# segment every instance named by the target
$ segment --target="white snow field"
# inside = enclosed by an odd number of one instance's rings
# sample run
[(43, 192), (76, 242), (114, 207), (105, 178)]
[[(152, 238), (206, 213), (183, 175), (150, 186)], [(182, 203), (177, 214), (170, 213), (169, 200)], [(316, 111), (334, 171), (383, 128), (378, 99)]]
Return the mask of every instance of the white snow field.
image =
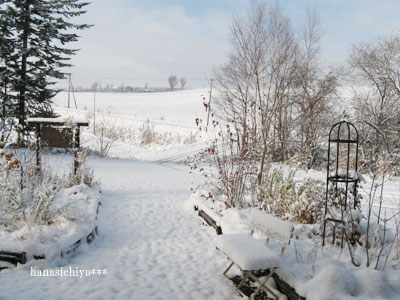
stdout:
[[(98, 220), (99, 235), (92, 244), (81, 246), (70, 258), (52, 262), (48, 264), (38, 261), (28, 265), (20, 265), (12, 270), (0, 271), (0, 300), (17, 299), (241, 299), (223, 280), (221, 274), (227, 260), (216, 251), (206, 227), (202, 226), (200, 218), (195, 217), (193, 210), (184, 209), (184, 203), (190, 195), (190, 187), (200, 182), (201, 178), (176, 169), (148, 162), (120, 159), (111, 159), (91, 158), (88, 163), (94, 168), (95, 175), (101, 182), (103, 191)], [(31, 271), (45, 268), (54, 269), (90, 270), (94, 269), (107, 270), (107, 275), (60, 277), (45, 277), (31, 276)], [(49, 160), (50, 165), (65, 165), (71, 161), (70, 157), (53, 156)]]
[[(201, 117), (205, 114), (202, 104), (202, 95), (208, 99), (208, 91), (203, 89), (198, 90), (187, 90), (170, 92), (154, 93), (93, 93), (85, 92), (75, 93), (75, 97), (78, 110), (84, 110), (93, 112), (94, 104), (97, 112), (105, 112), (111, 108), (112, 115), (119, 115), (132, 120), (148, 120), (174, 124), (185, 125), (195, 127), (195, 117)], [(68, 92), (61, 92), (54, 98), (54, 104), (60, 108), (67, 108), (68, 102)], [(70, 93), (70, 108), (75, 108), (74, 98), (72, 93)]]
[[(83, 128), (82, 145), (93, 150), (99, 150), (99, 140), (93, 134), (94, 123), (98, 131), (101, 126), (114, 132), (118, 137), (108, 153), (108, 157), (131, 158), (143, 160), (159, 160), (164, 158), (198, 150), (204, 145), (204, 135), (202, 138), (196, 125), (196, 118), (207, 119), (203, 104), (203, 97), (208, 97), (208, 90), (187, 90), (183, 91), (156, 93), (75, 93), (77, 108), (75, 106), (73, 94), (70, 92), (70, 109), (67, 108), (68, 102), (68, 92), (63, 92), (58, 94), (55, 99), (55, 112), (64, 117), (85, 118), (91, 122), (89, 128)], [(143, 135), (148, 136), (148, 131), (152, 136), (152, 142), (148, 143), (143, 140)]]

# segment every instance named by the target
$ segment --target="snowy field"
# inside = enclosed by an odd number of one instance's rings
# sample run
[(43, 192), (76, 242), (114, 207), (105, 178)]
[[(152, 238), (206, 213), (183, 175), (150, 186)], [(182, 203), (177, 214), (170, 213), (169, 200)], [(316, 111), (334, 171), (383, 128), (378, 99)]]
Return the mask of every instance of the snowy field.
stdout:
[[(71, 92), (70, 97), (70, 109), (68, 109), (68, 93), (59, 93), (55, 99), (56, 113), (65, 117), (71, 116), (84, 118), (90, 121), (90, 128), (84, 129), (82, 139), (84, 148), (99, 149), (98, 141), (93, 134), (93, 128), (96, 123), (97, 131), (99, 126), (111, 129), (120, 135), (111, 148), (108, 156), (119, 158), (129, 158), (154, 161), (179, 155), (183, 157), (187, 154), (200, 149), (204, 144), (204, 138), (200, 136), (195, 122), (196, 118), (204, 119), (208, 118), (203, 106), (203, 96), (208, 95), (208, 90), (192, 90), (188, 91), (182, 91), (159, 93), (96, 93), (75, 93), (76, 107)], [(145, 139), (149, 130), (153, 135), (154, 142), (148, 143)]]
[[(195, 118), (200, 117), (204, 117), (205, 113), (202, 103), (202, 95), (208, 97), (208, 90), (186, 90), (180, 91), (157, 93), (91, 93), (87, 92), (75, 93), (76, 107), (75, 106), (74, 98), (72, 93), (70, 93), (70, 107), (92, 112), (95, 104), (96, 111), (104, 113), (111, 109), (111, 114), (121, 116), (127, 119), (144, 121), (148, 119), (158, 123), (187, 126), (195, 127)], [(61, 92), (55, 97), (54, 104), (60, 108), (67, 108), (68, 104), (68, 92)]]
[[(96, 94), (96, 121), (106, 120), (106, 124), (113, 124), (118, 128), (131, 128), (130, 134), (114, 143), (107, 158), (89, 156), (88, 163), (94, 170), (94, 176), (101, 182), (102, 192), (98, 221), (99, 237), (91, 244), (82, 246), (70, 257), (47, 262), (36, 261), (13, 269), (0, 271), (0, 300), (23, 299), (196, 299), (241, 299), (220, 275), (229, 261), (217, 250), (211, 241), (216, 232), (202, 225), (202, 221), (196, 215), (188, 200), (192, 193), (190, 189), (205, 181), (200, 175), (188, 173), (188, 168), (179, 162), (204, 145), (204, 139), (197, 135), (196, 118), (207, 119), (202, 104), (202, 95), (208, 96), (206, 89), (165, 93), (115, 94)], [(306, 293), (320, 287), (313, 295), (315, 300), (320, 296), (326, 296), (330, 299), (366, 299), (367, 295), (373, 299), (397, 299), (394, 291), (378, 291), (368, 294), (369, 287), (361, 284), (362, 280), (356, 280), (358, 287), (351, 287), (346, 278), (353, 278), (342, 270), (343, 263), (339, 261), (336, 265), (316, 264), (335, 284), (328, 286), (319, 277), (311, 283), (301, 282), (298, 287)], [(56, 97), (57, 112), (63, 116), (76, 116), (89, 119), (92, 125), (82, 133), (83, 145), (95, 151), (98, 147), (98, 142), (93, 134), (94, 93), (79, 93), (75, 95), (77, 109), (67, 109), (68, 93), (61, 93)], [(66, 173), (72, 161), (72, 155), (53, 155), (46, 155), (44, 160), (47, 165)], [(32, 276), (32, 271), (44, 269), (83, 271), (82, 276), (56, 276), (52, 277)], [(151, 124), (153, 130), (161, 140), (147, 144), (138, 143), (136, 139), (140, 137), (146, 124)], [(385, 207), (390, 208), (399, 193), (398, 184), (394, 182), (388, 185)], [(296, 179), (308, 176), (324, 180), (325, 173), (311, 171), (307, 173), (297, 172)], [(391, 283), (399, 287), (400, 277), (398, 271), (390, 276)], [(360, 273), (355, 277), (376, 276), (384, 286), (383, 277), (374, 273)], [(86, 270), (102, 270), (101, 274), (85, 275)], [(338, 298), (334, 296), (335, 289), (344, 292)], [(332, 274), (344, 277), (336, 280)], [(71, 107), (75, 106), (71, 94)]]

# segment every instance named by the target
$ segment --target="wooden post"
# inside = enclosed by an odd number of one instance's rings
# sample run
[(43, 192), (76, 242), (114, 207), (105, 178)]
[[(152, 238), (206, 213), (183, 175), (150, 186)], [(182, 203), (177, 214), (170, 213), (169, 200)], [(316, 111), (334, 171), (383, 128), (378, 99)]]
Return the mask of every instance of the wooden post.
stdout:
[(212, 93), (213, 83), (213, 79), (211, 79), (210, 89), (209, 98), (208, 109), (207, 122), (207, 126), (209, 125), (209, 121), (211, 106)]
[(96, 132), (96, 127), (95, 129), (96, 123), (96, 86), (94, 86), (94, 91), (93, 89), (94, 94), (93, 101), (93, 110), (94, 108), (93, 115), (93, 133), (95, 136)]
[(76, 128), (75, 126), (74, 135), (74, 141), (73, 145), (74, 155), (74, 174), (75, 176), (79, 167), (79, 158), (80, 140), (80, 128), (79, 124)]
[(39, 124), (36, 124), (36, 139), (37, 143), (36, 148), (36, 170), (37, 174), (40, 174), (41, 172), (41, 124), (37, 123)]
[(71, 76), (72, 75), (68, 74), (68, 85), (69, 83), (68, 90), (68, 106), (66, 107), (70, 108), (70, 100), (71, 84)]

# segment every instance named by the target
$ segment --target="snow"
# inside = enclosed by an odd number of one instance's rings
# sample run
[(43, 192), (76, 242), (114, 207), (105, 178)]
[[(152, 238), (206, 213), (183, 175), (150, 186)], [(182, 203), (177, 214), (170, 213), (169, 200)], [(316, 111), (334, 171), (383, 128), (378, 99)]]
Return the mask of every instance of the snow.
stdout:
[[(187, 154), (194, 154), (204, 147), (205, 136), (201, 135), (196, 125), (195, 118), (208, 118), (202, 103), (203, 101), (201, 95), (206, 94), (207, 90), (192, 90), (160, 93), (96, 93), (95, 118), (93, 113), (94, 109), (94, 93), (75, 93), (77, 108), (65, 108), (69, 98), (67, 93), (59, 93), (55, 99), (56, 107), (54, 111), (62, 117), (68, 119), (73, 118), (90, 120), (90, 128), (82, 128), (81, 146), (99, 151), (99, 140), (93, 134), (93, 127), (103, 126), (107, 130), (115, 132), (118, 137), (110, 150), (108, 156), (119, 158), (128, 158), (153, 161), (178, 155), (182, 158), (186, 158)], [(144, 143), (143, 136), (146, 130), (150, 130), (154, 136), (154, 141), (148, 144)]]
[[(109, 118), (128, 128), (138, 128), (148, 120), (153, 123), (156, 130), (164, 136), (177, 136), (160, 143), (146, 145), (134, 144), (134, 138), (116, 142), (111, 149), (109, 158), (89, 156), (88, 163), (94, 170), (94, 177), (100, 181), (102, 189), (100, 210), (97, 221), (99, 236), (90, 244), (84, 244), (68, 257), (34, 261), (0, 273), (0, 299), (75, 299), (79, 298), (98, 299), (241, 299), (231, 286), (227, 285), (221, 275), (228, 263), (225, 254), (215, 249), (215, 244), (227, 254), (232, 255), (242, 268), (279, 266), (278, 273), (300, 294), (309, 300), (334, 299), (400, 299), (400, 271), (391, 267), (384, 272), (376, 271), (371, 268), (352, 266), (346, 251), (342, 253), (333, 247), (322, 248), (311, 238), (318, 229), (296, 224), (291, 244), (286, 247), (284, 255), (280, 256), (282, 244), (272, 238), (267, 246), (264, 239), (259, 240), (251, 236), (251, 209), (227, 209), (221, 205), (211, 205), (212, 199), (206, 200), (208, 188), (192, 194), (191, 189), (203, 183), (204, 178), (195, 173), (189, 174), (189, 169), (179, 162), (200, 148), (203, 142), (200, 138), (193, 143), (182, 142), (183, 137), (189, 137), (197, 132), (194, 119), (206, 117), (202, 104), (201, 94), (207, 94), (206, 89), (169, 93), (117, 94), (96, 94), (96, 116)], [(66, 109), (67, 93), (57, 95), (56, 103), (60, 106), (55, 110), (65, 117), (72, 116), (85, 119), (93, 112), (93, 93), (76, 93), (78, 109)], [(47, 277), (31, 276), (31, 270), (61, 270), (78, 270), (107, 269), (107, 274), (92, 276), (59, 276)], [(68, 173), (73, 155), (43, 155), (43, 161), (58, 171)], [(215, 237), (215, 230), (204, 226), (194, 210), (194, 205), (198, 205), (217, 220), (226, 235)], [(390, 202), (398, 198), (398, 180), (386, 185), (384, 207), (390, 208), (396, 206)], [(82, 145), (91, 149), (98, 147), (91, 128), (82, 132)], [(314, 171), (298, 171), (295, 180), (310, 177), (325, 180), (327, 173)], [(272, 218), (268, 223), (283, 234), (289, 233), (289, 226), (282, 226)], [(60, 230), (73, 230), (70, 226), (60, 221)], [(365, 176), (364, 190), (368, 190), (369, 177)], [(50, 236), (42, 229), (42, 236)], [(250, 242), (258, 246), (248, 248)], [(236, 253), (233, 249), (244, 249)], [(87, 207), (87, 213), (94, 208)]]
[[(154, 121), (178, 125), (195, 126), (195, 118), (205, 118), (206, 116), (202, 103), (203, 102), (202, 95), (207, 95), (208, 91), (203, 89), (198, 90), (187, 90), (171, 92), (153, 93), (95, 93), (97, 94), (83, 92), (75, 94), (78, 110), (93, 111), (95, 101), (96, 111), (102, 112), (111, 111), (112, 114), (121, 116), (127, 119), (132, 119), (144, 121), (148, 119)], [(62, 92), (55, 97), (54, 103), (58, 108), (66, 108), (68, 101), (68, 93)], [(75, 108), (74, 103), (70, 106)], [(70, 96), (72, 104), (72, 94)]]
[[(46, 263), (38, 260), (35, 265), (19, 265), (16, 269), (0, 271), (1, 286), (0, 299), (75, 299), (79, 298), (100, 299), (240, 299), (233, 289), (224, 282), (221, 275), (227, 261), (223, 254), (216, 251), (213, 245), (207, 228), (201, 225), (201, 221), (195, 214), (192, 206), (189, 211), (183, 206), (191, 192), (190, 187), (201, 182), (203, 178), (151, 162), (146, 162), (124, 159), (108, 159), (91, 157), (88, 162), (93, 168), (102, 185), (102, 205), (99, 211), (98, 221), (99, 235), (92, 244), (80, 246), (71, 257)], [(107, 275), (86, 277), (30, 277), (31, 268), (51, 268), (108, 269)], [(51, 156), (46, 159), (51, 164), (63, 166), (70, 164), (71, 156)]]
[[(322, 270), (311, 280), (302, 287), (307, 291), (303, 295), (308, 299), (365, 299), (399, 299), (399, 290), (392, 287), (385, 273), (379, 271), (363, 268), (349, 272), (344, 266), (333, 264), (323, 265)], [(301, 287), (299, 290), (303, 290)]]
[(45, 256), (49, 261), (53, 260), (77, 241), (81, 239), (85, 241), (87, 236), (96, 228), (96, 213), (100, 197), (98, 188), (90, 188), (84, 185), (79, 185), (64, 190), (56, 196), (56, 198), (52, 204), (51, 211), (58, 211), (62, 212), (50, 226), (25, 224), (17, 230), (10, 232), (4, 230), (0, 231), (0, 250), (12, 252), (26, 252), (28, 263), (35, 256)]
[(87, 124), (88, 122), (86, 119), (74, 117), (68, 118), (62, 117), (58, 117), (56, 118), (28, 118), (27, 120), (28, 122), (37, 123), (44, 123), (42, 124), (49, 123), (62, 123), (74, 125), (77, 124)]
[[(253, 209), (221, 208), (219, 202), (214, 199), (208, 199), (204, 197), (211, 188), (206, 186), (190, 196), (188, 206), (195, 205), (211, 214), (221, 227), (224, 234), (213, 238), (214, 244), (227, 256), (243, 269), (256, 269), (264, 267), (278, 266), (277, 274), (296, 289), (297, 293), (309, 300), (352, 299), (400, 299), (400, 273), (397, 266), (387, 268), (385, 272), (375, 270), (371, 267), (367, 268), (365, 261), (361, 261), (361, 267), (353, 267), (347, 249), (342, 250), (329, 244), (322, 248), (321, 244), (320, 229), (318, 225), (306, 225), (298, 224), (294, 225), (293, 235), (282, 256), (279, 256), (282, 248), (282, 242), (272, 238), (266, 245), (265, 235), (255, 232), (252, 238), (251, 233), (251, 226), (257, 224), (261, 227), (272, 228), (282, 235), (291, 236), (292, 230), (292, 224), (275, 218), (264, 213)], [(324, 174), (313, 171), (310, 175), (316, 177), (324, 176)], [(365, 253), (356, 253), (356, 257), (365, 257)], [(387, 240), (391, 242), (392, 236), (388, 235)]]
[(249, 234), (225, 234), (214, 237), (213, 242), (217, 248), (221, 250), (227, 256), (237, 265), (243, 270), (261, 270), (273, 268), (280, 266), (280, 258), (279, 256), (280, 252), (273, 251), (268, 247), (265, 239), (255, 239)]
[(256, 226), (261, 228), (265, 228), (267, 231), (271, 231), (289, 239), (292, 237), (293, 229), (293, 224), (287, 221), (284, 221), (272, 215), (264, 213), (258, 209), (251, 209), (250, 215), (252, 224)]

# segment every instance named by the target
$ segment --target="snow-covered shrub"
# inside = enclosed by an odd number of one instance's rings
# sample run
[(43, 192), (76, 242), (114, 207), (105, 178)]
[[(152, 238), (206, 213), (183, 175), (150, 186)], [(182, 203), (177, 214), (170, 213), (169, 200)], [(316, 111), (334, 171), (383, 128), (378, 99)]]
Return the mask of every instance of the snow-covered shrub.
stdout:
[(154, 129), (154, 125), (149, 121), (151, 120), (147, 120), (140, 128), (141, 134), (141, 144), (143, 145), (147, 145), (153, 142), (156, 138), (156, 134)]
[(52, 203), (63, 188), (83, 184), (90, 186), (94, 184), (92, 171), (82, 161), (75, 176), (64, 178), (59, 176), (47, 168), (43, 167), (39, 171), (36, 166), (35, 153), (27, 149), (19, 149), (13, 152), (0, 152), (0, 227), (8, 231), (12, 231), (25, 225), (31, 226), (36, 225), (44, 225), (51, 224), (57, 217), (57, 212), (51, 209)]
[(189, 133), (189, 135), (184, 137), (183, 139), (183, 143), (186, 144), (192, 144), (196, 142), (197, 133), (191, 133), (193, 132)]
[(0, 225), (4, 226), (8, 226), (14, 222), (23, 215), (24, 210), (24, 206), (22, 200), (22, 189), (20, 177), (20, 162), (16, 159), (12, 153), (8, 153), (0, 152), (1, 163), (0, 168)]
[(384, 270), (389, 260), (397, 261), (398, 265), (399, 257), (398, 253), (399, 247), (399, 227), (398, 210), (392, 207), (391, 217), (387, 217), (385, 208), (384, 213), (381, 213), (382, 198), (380, 195), (378, 215), (374, 210), (374, 205), (376, 196), (376, 192), (379, 188), (381, 193), (383, 194), (384, 178), (378, 181), (378, 177), (375, 172), (372, 176), (372, 183), (368, 193), (368, 199), (367, 214), (363, 216), (360, 224), (361, 232), (359, 243), (362, 247), (362, 251), (365, 255), (367, 268), (371, 266), (378, 270)]
[[(87, 134), (89, 144), (85, 145), (90, 147), (94, 154), (102, 156), (108, 156), (116, 143), (122, 143), (141, 148), (153, 148), (154, 146), (158, 148), (176, 147), (177, 145), (188, 144), (192, 144), (199, 141), (199, 135), (197, 131), (189, 126), (184, 126), (170, 122), (166, 122), (165, 118), (140, 120), (135, 118), (127, 118), (117, 114), (113, 114), (112, 109), (108, 108), (101, 111), (96, 111), (96, 118), (94, 118), (93, 112), (81, 113), (81, 115), (90, 121), (89, 127), (82, 128), (82, 131)], [(70, 113), (60, 110), (60, 114), (64, 117), (68, 117)]]
[(378, 223), (377, 219), (372, 219), (372, 206), (367, 209), (367, 216), (362, 213), (360, 205), (360, 194), (354, 194), (354, 182), (348, 186), (347, 204), (345, 203), (346, 195), (345, 187), (341, 187), (337, 189), (332, 186), (329, 190), (328, 199), (328, 218), (337, 220), (337, 222), (327, 222), (326, 235), (336, 241), (336, 244), (348, 248), (352, 263), (356, 266), (360, 266), (365, 260), (365, 264), (368, 268), (372, 266), (376, 269), (383, 270), (391, 254), (396, 237), (387, 225), (387, 220), (383, 218), (383, 223)]
[(337, 186), (334, 184), (330, 184), (328, 191), (328, 198), (326, 219), (336, 220), (336, 222), (326, 222), (326, 231), (325, 236), (329, 238), (333, 241), (338, 241), (338, 245), (342, 245), (342, 238), (344, 243), (348, 243), (354, 246), (359, 240), (361, 235), (360, 222), (363, 217), (360, 206), (360, 194), (354, 194), (354, 184), (349, 184), (346, 196), (346, 190), (344, 186)]
[(38, 224), (48, 224), (51, 220), (53, 216), (50, 211), (49, 208), (57, 193), (61, 187), (60, 179), (49, 171), (45, 170), (38, 174), (32, 157), (32, 153), (28, 150), (21, 150), (15, 153), (7, 152), (0, 152), (1, 161), (0, 170), (0, 225), (9, 229), (13, 229), (20, 223), (24, 223), (29, 225)]
[[(255, 167), (254, 152), (248, 144), (238, 145), (237, 134), (233, 123), (229, 123), (222, 125), (213, 118), (210, 127), (202, 127), (202, 119), (196, 119), (196, 123), (201, 133), (207, 135), (210, 142), (209, 146), (195, 156), (193, 161), (190, 165), (191, 169), (199, 171), (210, 180), (221, 195), (218, 199), (224, 203), (227, 208), (234, 207), (245, 207), (254, 205), (249, 201), (245, 198), (252, 190), (256, 190), (255, 186), (257, 173)], [(197, 163), (201, 164), (205, 162), (213, 167), (209, 168), (201, 167)]]
[(99, 117), (95, 125), (95, 131), (96, 141), (99, 147), (100, 154), (103, 158), (107, 156), (113, 144), (120, 138), (121, 134), (120, 128), (117, 127), (114, 121), (113, 122), (110, 118), (106, 118), (104, 115)]
[(310, 224), (320, 223), (323, 215), (324, 197), (324, 186), (322, 182), (318, 180), (307, 179), (303, 182), (294, 182), (295, 171), (291, 171), (286, 177), (281, 169), (275, 169), (265, 176), (260, 189), (259, 208), (273, 214), (283, 219), (290, 220), (297, 223)]
[(296, 189), (294, 178), (295, 172), (291, 171), (287, 177), (285, 177), (283, 171), (279, 169), (274, 169), (269, 174), (265, 175), (261, 185), (260, 190), (259, 206), (261, 209), (273, 214), (283, 219), (291, 219), (290, 208), (297, 200)]
[[(383, 270), (391, 256), (395, 261), (396, 257), (391, 255), (396, 242), (398, 242), (398, 229), (395, 225), (393, 229), (389, 227), (386, 222), (378, 224), (379, 223), (372, 223), (367, 227), (367, 223), (365, 219), (364, 219), (361, 225), (362, 230), (362, 234), (360, 240), (360, 244), (366, 249), (367, 259), (367, 266), (372, 266), (376, 269)], [(367, 232), (366, 228), (370, 228)]]
[(75, 170), (73, 165), (71, 166), (69, 175), (67, 179), (65, 181), (64, 186), (67, 188), (77, 185), (83, 184), (89, 186), (89, 187), (93, 187), (96, 183), (94, 180), (93, 169), (89, 166), (86, 163), (87, 156), (84, 152), (80, 151), (79, 153), (78, 151), (78, 156), (77, 160), (79, 165), (75, 174)]
[(302, 182), (296, 183), (297, 201), (293, 204), (291, 208), (292, 214), (292, 221), (299, 223), (308, 224), (317, 224), (322, 222), (323, 210), (324, 206), (325, 194), (325, 185), (322, 181), (309, 178)]
[(57, 194), (60, 190), (62, 188), (61, 181), (58, 177), (47, 170), (43, 170), (40, 177), (36, 177), (31, 183), (31, 186), (25, 192), (30, 194), (25, 196), (26, 206), (27, 212), (26, 216), (28, 224), (49, 224), (54, 216), (50, 209), (50, 207)]
[(394, 248), (395, 254), (395, 259), (398, 261), (400, 261), (400, 221), (397, 217), (396, 219), (395, 224), (395, 240), (393, 243), (392, 248)]

